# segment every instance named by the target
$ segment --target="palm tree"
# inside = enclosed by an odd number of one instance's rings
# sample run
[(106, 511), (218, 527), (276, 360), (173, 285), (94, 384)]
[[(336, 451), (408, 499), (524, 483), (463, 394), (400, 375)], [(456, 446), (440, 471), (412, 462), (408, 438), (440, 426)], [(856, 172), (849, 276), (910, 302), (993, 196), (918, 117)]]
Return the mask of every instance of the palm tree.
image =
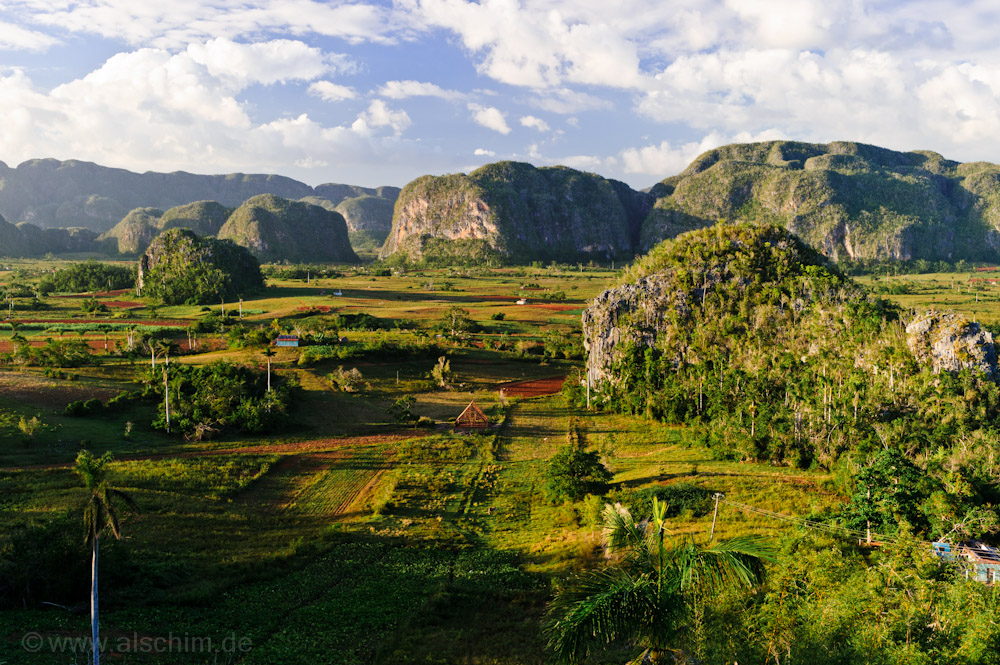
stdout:
[(156, 351), (165, 358), (166, 365), (169, 365), (169, 357), (171, 352), (175, 353), (179, 352), (179, 347), (173, 340), (165, 339), (159, 339), (155, 345)]
[(81, 478), (89, 494), (89, 498), (84, 515), (86, 531), (86, 541), (92, 550), (92, 572), (91, 605), (92, 633), (93, 665), (99, 665), (98, 614), (98, 548), (100, 535), (109, 528), (116, 539), (121, 539), (121, 526), (118, 513), (118, 503), (123, 504), (127, 509), (138, 510), (136, 503), (128, 494), (110, 487), (105, 478), (106, 468), (112, 457), (110, 452), (106, 452), (102, 457), (96, 458), (87, 450), (82, 450), (76, 458), (74, 470)]
[(664, 522), (667, 506), (654, 498), (652, 519), (637, 523), (625, 507), (606, 505), (604, 513), (605, 548), (614, 559), (610, 567), (584, 574), (571, 585), (560, 590), (550, 604), (545, 629), (549, 644), (561, 662), (572, 663), (586, 657), (594, 648), (621, 640), (643, 649), (632, 663), (657, 663), (671, 650), (670, 645), (680, 631), (692, 591), (709, 591), (727, 586), (752, 587), (760, 581), (763, 561), (771, 558), (771, 548), (757, 538), (742, 537), (701, 547), (690, 540), (672, 546), (666, 542)]
[(267, 392), (270, 393), (271, 391), (271, 358), (277, 353), (269, 346), (262, 352), (267, 358)]

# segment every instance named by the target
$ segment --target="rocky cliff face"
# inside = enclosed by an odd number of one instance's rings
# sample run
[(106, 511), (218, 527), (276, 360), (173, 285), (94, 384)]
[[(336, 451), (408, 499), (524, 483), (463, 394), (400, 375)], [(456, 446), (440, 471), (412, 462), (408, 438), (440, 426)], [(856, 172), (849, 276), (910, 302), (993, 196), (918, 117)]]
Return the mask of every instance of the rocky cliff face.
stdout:
[(365, 195), (347, 199), (338, 204), (335, 210), (343, 216), (346, 221), (352, 245), (356, 247), (367, 245), (378, 247), (383, 244), (391, 229), (395, 203), (395, 199)]
[(251, 198), (233, 212), (218, 233), (219, 239), (228, 239), (248, 249), (261, 261), (286, 260), (300, 262), (354, 262), (359, 260), (350, 245), (346, 223), (341, 215), (318, 206), (264, 194)]
[(834, 260), (861, 259), (997, 260), (1000, 243), (1000, 167), (986, 163), (960, 164), (930, 152), (898, 152), (859, 143), (837, 142), (825, 145), (777, 141), (724, 146), (701, 155), (681, 175), (667, 178), (650, 190), (657, 200), (642, 229), (642, 247), (647, 250), (660, 241), (692, 229), (714, 224), (720, 219), (766, 222), (782, 225)]
[(918, 317), (908, 324), (906, 328), (908, 346), (918, 362), (932, 367), (935, 372), (955, 372), (965, 369), (971, 369), (984, 373), (995, 380), (1000, 377), (997, 365), (997, 355), (992, 334), (983, 330), (978, 322), (968, 320), (952, 312), (936, 312), (932, 311)]
[(391, 230), (381, 253), (382, 258), (399, 255), (415, 260), (440, 256), (457, 259), (491, 256), (508, 261), (607, 259), (631, 256), (638, 237), (638, 230), (652, 200), (648, 195), (633, 191), (624, 184), (564, 167), (540, 168), (517, 162), (502, 162), (485, 166), (469, 174), (456, 174), (438, 177), (425, 176), (410, 183), (402, 191), (396, 204)]

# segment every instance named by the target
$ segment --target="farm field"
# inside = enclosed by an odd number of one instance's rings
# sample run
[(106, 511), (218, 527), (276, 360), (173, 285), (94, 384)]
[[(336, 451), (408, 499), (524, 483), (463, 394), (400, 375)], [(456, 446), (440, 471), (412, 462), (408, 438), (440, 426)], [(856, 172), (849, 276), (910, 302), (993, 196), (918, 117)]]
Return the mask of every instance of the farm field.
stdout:
[(971, 319), (990, 326), (1000, 325), (1000, 286), (996, 283), (1000, 276), (1000, 272), (958, 272), (954, 273), (934, 273), (887, 276), (865, 276), (857, 278), (859, 282), (871, 288), (875, 292), (909, 310), (918, 312), (929, 309), (948, 309), (965, 314)]
[[(0, 611), (0, 663), (67, 663), (87, 660), (89, 564), (79, 517), (87, 495), (71, 466), (80, 449), (113, 453), (109, 476), (142, 510), (124, 519), (123, 541), (102, 540), (101, 620), (110, 662), (228, 663), (545, 663), (550, 659), (538, 625), (559, 581), (600, 561), (602, 500), (553, 503), (544, 496), (546, 467), (574, 426), (613, 472), (608, 499), (640, 507), (650, 491), (678, 484), (785, 515), (823, 516), (845, 501), (836, 476), (822, 471), (713, 459), (685, 428), (570, 405), (561, 388), (580, 378), (579, 318), (585, 305), (614, 279), (615, 272), (587, 266), (429, 270), (386, 275), (369, 267), (335, 266), (336, 276), (284, 277), (278, 267), (263, 295), (217, 306), (159, 306), (122, 291), (40, 297), (43, 309), (25, 310), (27, 298), (14, 297), (13, 317), (0, 328), (0, 354), (14, 351), (16, 334), (35, 349), (60, 341), (84, 342), (92, 360), (73, 366), (33, 366), (11, 357), (0, 369), (0, 549), (10, 554), (6, 575), (28, 581), (39, 559), (65, 566), (57, 588), (30, 588), (17, 582), (1, 589), (7, 609)], [(174, 341), (169, 368), (204, 367), (219, 360), (270, 372), (276, 385), (294, 385), (288, 423), (277, 433), (224, 432), (198, 440), (156, 426), (162, 406), (147, 396), (104, 407), (118, 394), (140, 391), (148, 369), (169, 367), (154, 340)], [(1000, 323), (1000, 291), (959, 293), (959, 275), (907, 276), (912, 293), (888, 296), (906, 307), (944, 306), (981, 313), (984, 323)], [(722, 506), (715, 537), (758, 535), (777, 540), (802, 534), (788, 523)], [(305, 336), (331, 322), (338, 316), (334, 339), (265, 356), (264, 347), (236, 334), (256, 327)], [(706, 542), (714, 519), (710, 508), (701, 506), (668, 517), (671, 537)], [(30, 284), (62, 264), (52, 261), (1, 261), (0, 288)], [(167, 654), (140, 654), (141, 643), (180, 636), (213, 640)], [(455, 430), (453, 420), (473, 400), (492, 421), (488, 430)], [(67, 404), (98, 399), (102, 404), (83, 414), (67, 412)], [(99, 317), (82, 310), (91, 298), (108, 307)], [(29, 632), (45, 645), (34, 651), (24, 648)], [(456, 332), (455, 311), (474, 323)], [(442, 358), (450, 367), (444, 379), (434, 377)], [(209, 331), (197, 324), (209, 319), (223, 322)], [(867, 282), (876, 287), (897, 283), (895, 278)], [(604, 663), (625, 660), (613, 652)]]

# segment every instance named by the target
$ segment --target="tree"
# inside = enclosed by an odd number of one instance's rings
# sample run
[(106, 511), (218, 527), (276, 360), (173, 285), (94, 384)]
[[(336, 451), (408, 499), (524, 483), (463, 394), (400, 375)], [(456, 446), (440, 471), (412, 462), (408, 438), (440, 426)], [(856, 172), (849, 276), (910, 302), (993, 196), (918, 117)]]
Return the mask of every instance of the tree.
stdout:
[(276, 355), (275, 350), (268, 345), (263, 352), (267, 359), (267, 393), (271, 392), (271, 358)]
[(606, 483), (612, 479), (613, 475), (600, 460), (599, 454), (594, 451), (587, 452), (584, 432), (575, 420), (571, 420), (567, 432), (567, 445), (563, 446), (553, 455), (545, 472), (546, 491), (551, 500), (560, 501), (566, 499), (575, 501), (581, 499), (588, 493), (601, 493)]
[(450, 336), (455, 336), (460, 332), (475, 332), (478, 328), (478, 324), (471, 318), (468, 310), (455, 306), (448, 308), (444, 314), (440, 324), (441, 328), (449, 332)]
[(561, 662), (576, 663), (601, 646), (622, 641), (642, 650), (632, 663), (656, 663), (678, 650), (670, 647), (681, 632), (692, 594), (718, 591), (725, 587), (751, 588), (761, 581), (763, 561), (772, 558), (771, 548), (754, 537), (742, 537), (701, 547), (690, 540), (670, 545), (666, 540), (665, 515), (667, 506), (654, 499), (652, 520), (637, 523), (627, 509), (619, 505), (606, 505), (603, 516), (605, 549), (613, 559), (609, 568), (585, 573), (560, 590), (549, 606), (544, 629), (550, 647)]
[(82, 450), (76, 458), (74, 470), (82, 479), (89, 496), (84, 515), (87, 545), (92, 549), (92, 563), (91, 606), (93, 665), (99, 665), (100, 647), (98, 637), (98, 562), (99, 540), (102, 534), (108, 529), (116, 539), (121, 539), (121, 527), (118, 504), (122, 504), (128, 509), (138, 511), (138, 507), (133, 499), (127, 494), (117, 489), (111, 488), (105, 477), (107, 464), (112, 460), (111, 452), (106, 452), (101, 458), (95, 458), (89, 450)]
[(448, 388), (449, 384), (453, 377), (452, 371), (450, 367), (450, 361), (444, 356), (440, 356), (436, 365), (432, 368), (431, 375), (440, 388)]
[(399, 422), (403, 424), (416, 422), (418, 417), (413, 414), (412, 409), (416, 402), (415, 398), (411, 395), (406, 395), (399, 398), (386, 410), (391, 415)]
[(27, 420), (23, 415), (18, 422), (18, 429), (21, 431), (25, 445), (30, 445), (37, 430), (42, 427), (42, 423), (37, 415)]
[(180, 348), (173, 340), (165, 339), (161, 339), (156, 341), (155, 345), (156, 351), (165, 358), (165, 362), (169, 367), (169, 357), (171, 352), (175, 353), (175, 354), (179, 352)]
[(873, 458), (870, 464), (857, 473), (855, 490), (845, 511), (853, 528), (866, 529), (870, 540), (872, 532), (887, 535), (896, 531), (901, 520), (916, 528), (923, 525), (924, 519), (920, 506), (924, 496), (922, 489), (924, 477), (919, 468), (894, 449), (884, 449)]

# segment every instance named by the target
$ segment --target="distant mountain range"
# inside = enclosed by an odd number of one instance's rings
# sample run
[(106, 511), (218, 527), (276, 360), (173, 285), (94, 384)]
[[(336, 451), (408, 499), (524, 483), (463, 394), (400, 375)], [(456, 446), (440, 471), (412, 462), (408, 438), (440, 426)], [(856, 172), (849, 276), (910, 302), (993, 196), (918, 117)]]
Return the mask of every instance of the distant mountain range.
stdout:
[[(304, 239), (335, 236), (305, 230), (328, 219), (313, 209), (318, 207), (344, 218), (353, 247), (378, 248), (385, 260), (454, 262), (619, 259), (645, 253), (661, 240), (724, 220), (774, 223), (786, 227), (833, 260), (858, 259), (1000, 260), (1000, 166), (988, 163), (958, 163), (928, 151), (900, 152), (853, 142), (822, 144), (774, 141), (724, 146), (704, 153), (679, 175), (668, 177), (645, 191), (636, 191), (624, 183), (564, 167), (540, 167), (514, 162), (491, 163), (467, 175), (424, 176), (399, 189), (326, 184), (315, 187), (276, 175), (138, 174), (79, 161), (33, 160), (12, 169), (0, 163), (0, 214), (16, 226), (0, 219), (0, 256), (90, 251), (138, 254), (159, 231), (180, 226), (222, 237), (231, 215), (251, 199), (267, 193), (272, 214), (256, 238), (246, 224), (234, 224), (233, 240), (260, 248), (269, 232), (268, 250), (255, 249), (262, 260), (335, 260), (343, 251), (316, 252)], [(299, 201), (294, 207), (277, 200)], [(296, 226), (286, 234), (282, 225)]]
[[(400, 188), (386, 186), (375, 188), (329, 183), (313, 187), (283, 176), (256, 174), (201, 175), (186, 173), (137, 173), (74, 160), (35, 159), (11, 168), (0, 161), (0, 256), (30, 256), (52, 253), (104, 251), (140, 254), (156, 234), (165, 229), (184, 226), (203, 234), (217, 234), (230, 214), (255, 196), (267, 194), (293, 201), (300, 199), (346, 218), (350, 234), (358, 234), (359, 245), (381, 245), (391, 224), (392, 207)], [(320, 260), (334, 260), (344, 252), (338, 247), (328, 252), (315, 247), (306, 253)], [(299, 261), (304, 254), (292, 252), (282, 258)], [(263, 260), (274, 260), (272, 251)], [(339, 205), (349, 214), (340, 214)], [(325, 216), (316, 214), (313, 222)]]

